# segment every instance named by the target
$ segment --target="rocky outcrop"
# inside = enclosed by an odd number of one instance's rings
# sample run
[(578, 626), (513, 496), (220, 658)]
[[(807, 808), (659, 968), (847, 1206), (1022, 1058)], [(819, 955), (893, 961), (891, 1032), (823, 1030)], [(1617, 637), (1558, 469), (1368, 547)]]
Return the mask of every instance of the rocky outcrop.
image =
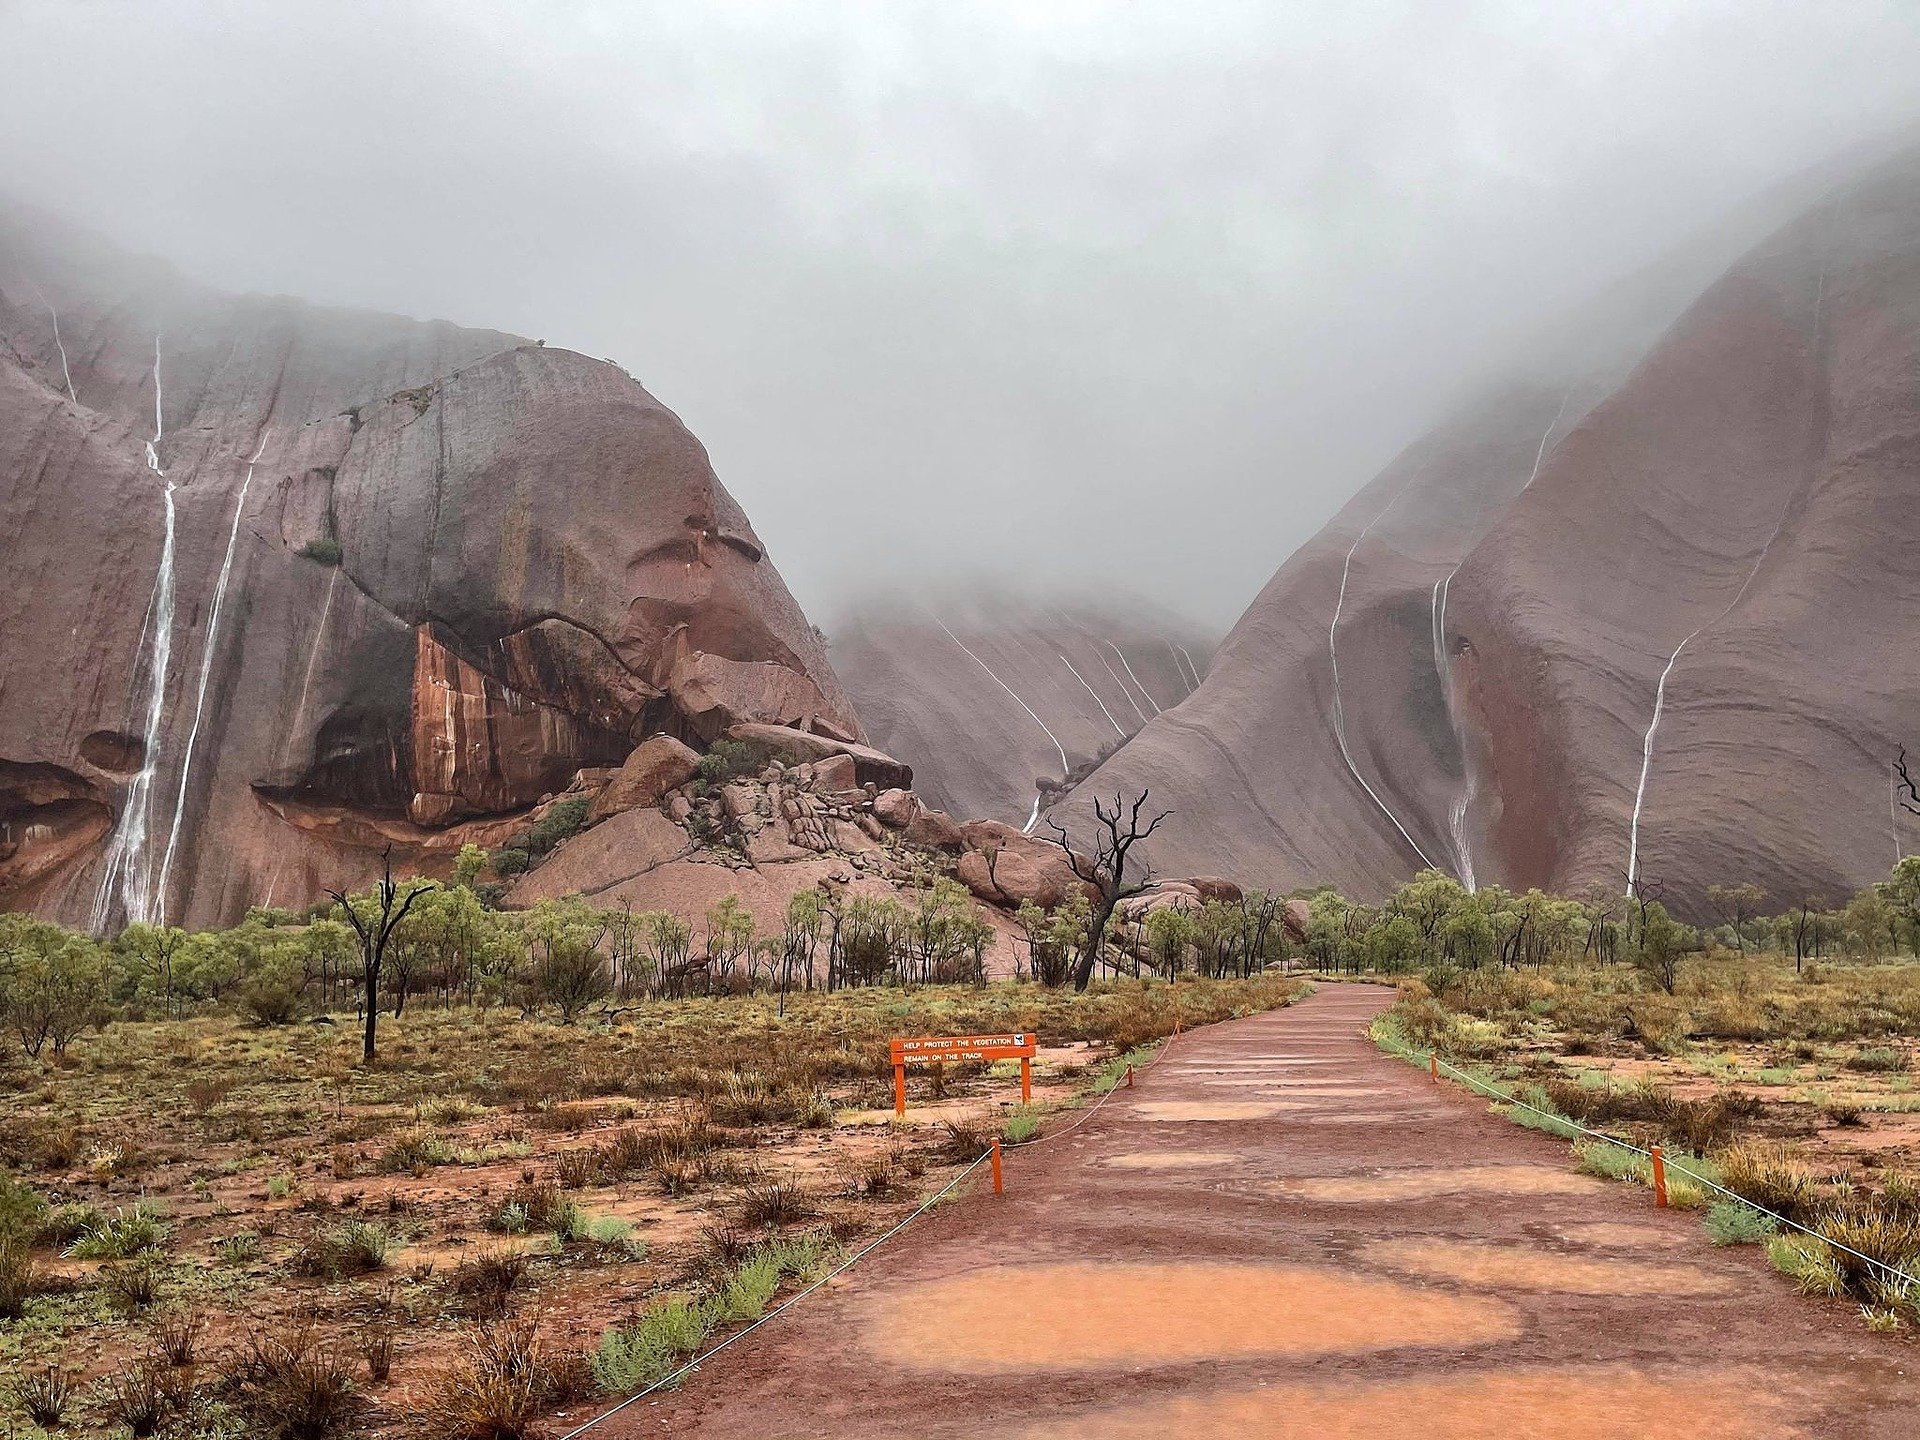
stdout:
[(871, 784), (881, 788), (908, 788), (915, 780), (911, 767), (876, 749), (827, 734), (816, 733), (789, 726), (750, 722), (731, 726), (725, 737), (744, 746), (757, 761), (777, 761), (793, 765), (815, 762), (829, 764), (850, 760), (854, 784)]
[[(624, 807), (569, 839), (505, 890), (504, 904), (517, 908), (578, 894), (597, 906), (669, 911), (699, 926), (708, 908), (731, 894), (752, 913), (759, 933), (778, 936), (784, 927), (788, 902), (801, 890), (819, 890), (832, 897), (892, 898), (910, 903), (937, 875), (954, 869), (954, 855), (915, 838), (916, 828), (934, 817), (953, 829), (957, 850), (960, 827), (938, 812), (926, 811), (909, 791), (894, 789), (878, 795), (854, 782), (854, 756), (843, 747), (819, 759), (790, 764), (775, 759), (716, 785), (697, 778), (661, 795), (651, 807)], [(1013, 975), (1021, 953), (1021, 934), (1010, 912), (1020, 901), (1000, 892), (979, 909), (995, 936), (983, 957), (988, 975)], [(579, 794), (587, 797), (590, 820), (630, 772), (658, 773), (641, 751), (677, 762), (655, 736), (619, 772), (584, 772)], [(987, 826), (974, 831), (974, 839), (996, 853), (1005, 827)], [(1039, 851), (1043, 847), (1013, 832), (1013, 843)], [(1044, 900), (1060, 891), (1042, 887), (1035, 892)]]
[(34, 215), (0, 214), (0, 577), (0, 776), (39, 777), (0, 785), (0, 903), (103, 929), (140, 916), (198, 925), (234, 920), (249, 903), (298, 904), (374, 872), (379, 841), (405, 863), (437, 864), (460, 827), (513, 823), (583, 768), (618, 766), (642, 737), (662, 731), (701, 745), (741, 722), (764, 721), (864, 739), (818, 641), (697, 442), (670, 412), (616, 366), (510, 335), (207, 291)]
[[(1890, 762), (1920, 714), (1920, 679), (1902, 660), (1920, 623), (1920, 515), (1908, 501), (1920, 451), (1920, 155), (1909, 155), (1833, 193), (1753, 250), (1630, 361), (1574, 339), (1520, 381), (1495, 387), (1411, 448), (1285, 564), (1228, 637), (1197, 694), (1153, 721), (1088, 782), (1102, 794), (1151, 787), (1154, 806), (1175, 812), (1148, 848), (1162, 871), (1218, 870), (1281, 889), (1325, 881), (1370, 898), (1429, 864), (1472, 882), (1571, 889), (1651, 883), (1684, 911), (1697, 909), (1707, 884), (1756, 880), (1781, 905), (1808, 893), (1832, 898), (1877, 877), (1920, 838), (1889, 805)], [(1091, 818), (1073, 798), (1054, 813), (1071, 831)]]
[(1036, 799), (1057, 797), (1158, 713), (1179, 703), (1200, 684), (1209, 667), (1213, 645), (1193, 624), (1140, 605), (1059, 605), (1008, 594), (902, 605), (895, 595), (856, 606), (833, 625), (833, 660), (875, 744), (913, 764), (916, 791), (930, 804), (962, 816), (999, 818), (1023, 825), (1033, 816)]

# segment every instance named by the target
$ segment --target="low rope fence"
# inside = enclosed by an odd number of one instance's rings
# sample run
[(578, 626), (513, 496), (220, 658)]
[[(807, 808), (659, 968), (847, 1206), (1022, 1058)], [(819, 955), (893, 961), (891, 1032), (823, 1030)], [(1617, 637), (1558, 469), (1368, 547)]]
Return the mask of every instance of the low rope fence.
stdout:
[(1154, 1067), (1182, 1034), (1178, 1019), (1173, 1032), (1146, 1063), (1137, 1067), (1129, 1063), (1092, 1105), (1082, 1109), (1071, 1125), (1015, 1142), (994, 1141), (941, 1188), (883, 1233), (867, 1242), (834, 1267), (749, 1324), (631, 1396), (563, 1433), (558, 1440), (573, 1440), (639, 1402), (678, 1383), (699, 1366), (789, 1310), (849, 1270), (958, 1189), (980, 1166), (992, 1163), (997, 1191), (999, 1156), (1005, 1150), (1028, 1148), (1070, 1134), (1091, 1118), (1120, 1089), (1131, 1085), (1136, 1067), (1143, 1074)]
[(1618, 1147), (1648, 1160), (1657, 1173), (1662, 1169), (1681, 1175), (1688, 1180), (1767, 1217), (1777, 1225), (1801, 1233), (1865, 1264), (1871, 1273), (1876, 1272), (1920, 1292), (1920, 1281), (1900, 1268), (1866, 1254), (1771, 1209), (1665, 1156), (1660, 1146), (1644, 1148), (1606, 1132), (1595, 1130), (1565, 1115), (1530, 1104), (1517, 1095), (1461, 1069), (1440, 1058), (1437, 1052), (1429, 1052), (1429, 1065), (1437, 1080), (1441, 1071), (1501, 1103), (1537, 1115), (1556, 1129), (1574, 1131), (1585, 1137)]

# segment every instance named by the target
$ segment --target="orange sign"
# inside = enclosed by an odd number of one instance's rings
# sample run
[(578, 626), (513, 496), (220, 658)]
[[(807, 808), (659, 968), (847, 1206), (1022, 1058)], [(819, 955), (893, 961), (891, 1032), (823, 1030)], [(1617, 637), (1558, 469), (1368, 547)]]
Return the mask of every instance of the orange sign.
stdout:
[(896, 1109), (898, 1115), (905, 1114), (905, 1066), (912, 1064), (935, 1064), (953, 1061), (1019, 1058), (1020, 1064), (1023, 1103), (1031, 1100), (1031, 1060), (1037, 1051), (1036, 1036), (1025, 1033), (948, 1037), (895, 1038), (891, 1043)]

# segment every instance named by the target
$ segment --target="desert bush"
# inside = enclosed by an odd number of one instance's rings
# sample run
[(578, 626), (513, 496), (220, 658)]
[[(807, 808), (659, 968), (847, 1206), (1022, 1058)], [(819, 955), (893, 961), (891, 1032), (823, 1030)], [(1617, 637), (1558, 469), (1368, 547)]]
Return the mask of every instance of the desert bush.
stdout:
[(468, 1312), (484, 1318), (502, 1315), (511, 1304), (513, 1294), (525, 1277), (529, 1264), (528, 1256), (520, 1251), (502, 1248), (487, 1251), (461, 1263), (454, 1272), (450, 1283), (455, 1295), (461, 1299)]
[(45, 1428), (57, 1427), (62, 1423), (74, 1389), (74, 1377), (72, 1372), (55, 1364), (49, 1363), (33, 1369), (22, 1369), (12, 1386), (16, 1401), (35, 1425)]
[(132, 1258), (103, 1265), (99, 1273), (99, 1285), (104, 1296), (117, 1308), (127, 1313), (149, 1308), (159, 1298), (168, 1274), (168, 1267), (164, 1259), (154, 1252), (145, 1252)]
[(1723, 1185), (1762, 1208), (1802, 1225), (1816, 1222), (1830, 1187), (1825, 1187), (1781, 1145), (1755, 1141), (1744, 1141), (1724, 1147), (1715, 1156)]
[(160, 1210), (146, 1201), (109, 1216), (101, 1216), (96, 1212), (64, 1252), (68, 1257), (82, 1259), (122, 1259), (164, 1246), (168, 1231)]
[(1822, 1217), (1814, 1227), (1830, 1245), (1830, 1262), (1843, 1278), (1846, 1293), (1863, 1300), (1905, 1299), (1905, 1284), (1898, 1276), (1915, 1274), (1920, 1268), (1920, 1217), (1892, 1213), (1865, 1205), (1855, 1209), (1837, 1209)]
[(1868, 1073), (1889, 1073), (1905, 1071), (1908, 1067), (1908, 1059), (1903, 1051), (1889, 1047), (1869, 1047), (1861, 1050), (1846, 1059), (1844, 1063), (1847, 1069)]
[(184, 1367), (194, 1364), (199, 1342), (206, 1328), (207, 1320), (203, 1311), (191, 1306), (185, 1306), (162, 1313), (153, 1320), (152, 1329), (155, 1352), (171, 1366)]
[(385, 1383), (391, 1375), (396, 1338), (394, 1329), (388, 1324), (376, 1322), (363, 1327), (357, 1338), (358, 1351), (367, 1368), (369, 1380), (373, 1383)]
[(46, 1288), (47, 1277), (31, 1253), (26, 1240), (13, 1237), (0, 1237), (0, 1320), (17, 1320), (24, 1314), (27, 1302)]
[(533, 1320), (525, 1318), (477, 1328), (465, 1340), (459, 1360), (432, 1385), (422, 1433), (432, 1440), (531, 1440), (542, 1433), (537, 1426), (537, 1414), (552, 1393), (551, 1368)]
[(442, 1138), (430, 1131), (416, 1129), (399, 1134), (385, 1146), (376, 1162), (376, 1168), (381, 1174), (420, 1173), (434, 1166), (451, 1163), (454, 1157)]
[(311, 1322), (251, 1335), (225, 1365), (224, 1383), (237, 1405), (261, 1431), (280, 1440), (324, 1440), (346, 1428), (359, 1407), (349, 1355), (339, 1347), (323, 1342)]
[(817, 1214), (817, 1208), (811, 1196), (790, 1179), (765, 1182), (749, 1186), (741, 1197), (738, 1206), (739, 1219), (743, 1224), (770, 1229), (807, 1219)]
[(990, 1148), (994, 1132), (981, 1122), (963, 1119), (943, 1121), (943, 1134), (937, 1153), (942, 1160), (958, 1164), (970, 1163)]
[(130, 1362), (125, 1368), (108, 1376), (105, 1381), (102, 1411), (110, 1423), (123, 1426), (138, 1440), (155, 1435), (169, 1413), (168, 1396), (159, 1365), (151, 1359), (141, 1358)]
[(294, 1274), (335, 1280), (385, 1269), (394, 1237), (384, 1225), (376, 1222), (354, 1220), (317, 1228), (299, 1244), (289, 1264)]

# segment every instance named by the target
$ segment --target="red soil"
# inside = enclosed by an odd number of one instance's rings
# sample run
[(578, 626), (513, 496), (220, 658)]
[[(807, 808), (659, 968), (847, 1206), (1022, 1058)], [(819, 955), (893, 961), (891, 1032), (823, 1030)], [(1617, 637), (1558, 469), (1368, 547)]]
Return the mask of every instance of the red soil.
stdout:
[[(606, 1437), (1054, 1437), (1071, 1440), (1183, 1437), (1482, 1440), (1520, 1435), (1606, 1440), (1688, 1433), (1714, 1440), (1911, 1437), (1920, 1390), (1908, 1341), (1866, 1332), (1851, 1304), (1800, 1299), (1753, 1248), (1714, 1249), (1689, 1214), (1657, 1211), (1639, 1186), (1549, 1182), (1572, 1174), (1565, 1144), (1489, 1115), (1484, 1102), (1378, 1053), (1361, 1032), (1389, 992), (1333, 985), (1294, 1009), (1191, 1032), (1079, 1129), (1007, 1156), (1005, 1196), (984, 1187), (934, 1211), (849, 1274), (710, 1362), (677, 1392), (640, 1401), (595, 1432)], [(1218, 1108), (1204, 1081), (1279, 1058), (1313, 1060), (1319, 1081), (1364, 1088), (1366, 1095), (1313, 1098), (1315, 1107), (1205, 1123), (1151, 1118), (1154, 1105)], [(1407, 1256), (1528, 1256), (1520, 1273), (1407, 1273)], [(1645, 1277), (1682, 1264), (1714, 1285), (1647, 1285)], [(1167, 1155), (1231, 1153), (1236, 1163), (1170, 1167)], [(1361, 1181), (1338, 1197), (1314, 1195), (1310, 1180)]]

